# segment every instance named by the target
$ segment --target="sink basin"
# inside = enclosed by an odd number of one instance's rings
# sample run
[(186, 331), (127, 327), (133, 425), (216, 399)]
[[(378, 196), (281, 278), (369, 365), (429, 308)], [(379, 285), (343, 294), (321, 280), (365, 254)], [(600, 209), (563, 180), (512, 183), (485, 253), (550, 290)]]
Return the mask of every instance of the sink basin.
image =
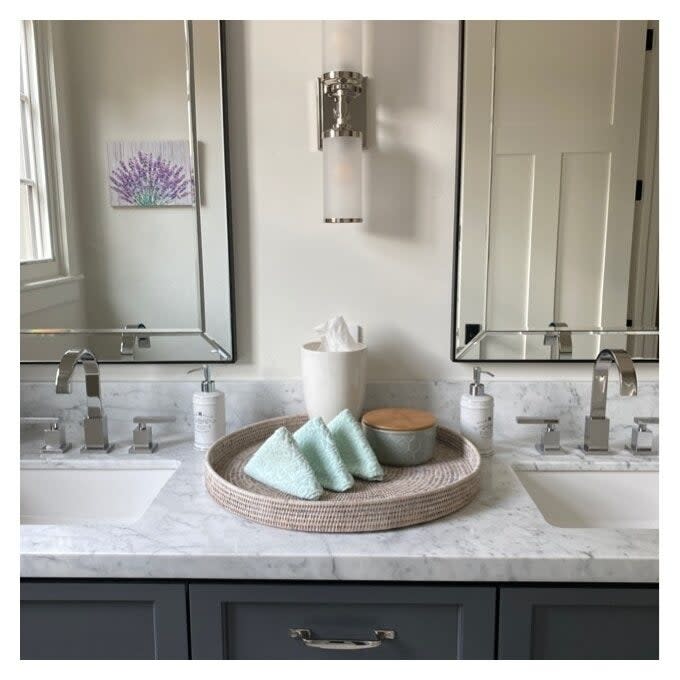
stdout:
[(589, 471), (585, 470), (527, 470), (512, 468), (548, 523), (561, 528), (629, 528), (658, 529), (658, 471), (610, 470)]
[(131, 524), (141, 517), (179, 466), (179, 462), (172, 460), (129, 460), (104, 460), (60, 461), (22, 461), (20, 474), (21, 482), (20, 504), (22, 524), (55, 524), (110, 523)]

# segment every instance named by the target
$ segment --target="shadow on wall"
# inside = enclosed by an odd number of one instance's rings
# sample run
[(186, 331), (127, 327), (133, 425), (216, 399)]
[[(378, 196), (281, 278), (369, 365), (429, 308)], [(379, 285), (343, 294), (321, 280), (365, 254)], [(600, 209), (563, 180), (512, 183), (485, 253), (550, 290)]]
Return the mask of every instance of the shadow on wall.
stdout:
[(437, 375), (437, 368), (440, 363), (440, 357), (435, 353), (426, 350), (422, 343), (407, 334), (397, 326), (393, 325), (377, 331), (371, 335), (369, 347), (369, 376), (388, 375), (393, 372), (395, 365), (399, 367), (400, 380), (417, 380), (421, 378), (424, 366), (429, 375)]
[(369, 77), (367, 101), (368, 111), (368, 148), (364, 159), (365, 187), (365, 230), (371, 233), (406, 240), (416, 240), (417, 236), (415, 208), (418, 204), (418, 158), (409, 148), (410, 125), (416, 109), (422, 107), (425, 93), (421, 91), (422, 75), (428, 72), (427, 56), (427, 22), (394, 21), (365, 22), (367, 52), (365, 56), (365, 69)]

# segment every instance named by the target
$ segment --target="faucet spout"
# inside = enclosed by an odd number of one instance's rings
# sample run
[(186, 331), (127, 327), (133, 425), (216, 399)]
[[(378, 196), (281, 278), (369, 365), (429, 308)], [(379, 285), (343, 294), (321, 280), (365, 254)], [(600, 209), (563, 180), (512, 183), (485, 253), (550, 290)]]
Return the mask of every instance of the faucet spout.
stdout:
[(83, 420), (84, 436), (84, 445), (80, 451), (110, 451), (112, 447), (109, 443), (107, 429), (107, 423), (103, 411), (101, 399), (99, 367), (94, 353), (88, 349), (70, 349), (65, 352), (59, 364), (55, 380), (56, 393), (61, 394), (67, 394), (71, 392), (71, 379), (74, 371), (79, 362), (84, 366), (87, 401), (87, 417)]
[(633, 361), (627, 351), (619, 349), (603, 349), (598, 355), (594, 363), (590, 415), (586, 417), (584, 447), (585, 451), (608, 451), (609, 445), (609, 420), (606, 416), (606, 406), (609, 370), (613, 362), (619, 372), (620, 386), (620, 395), (625, 396), (635, 396), (637, 392), (637, 376)]
[(594, 364), (592, 387), (591, 409), (590, 414), (592, 418), (606, 418), (606, 404), (609, 369), (613, 362), (619, 372), (621, 396), (635, 396), (637, 392), (637, 380), (636, 371), (631, 357), (625, 350), (617, 349), (603, 349), (598, 355)]
[[(58, 367), (55, 382), (56, 394), (71, 394), (71, 378), (78, 362), (82, 363), (85, 373), (85, 383), (88, 400), (88, 417), (102, 417), (102, 411), (99, 367), (94, 353), (88, 349), (70, 349), (64, 353)], [(88, 399), (97, 399), (97, 404), (93, 406)]]

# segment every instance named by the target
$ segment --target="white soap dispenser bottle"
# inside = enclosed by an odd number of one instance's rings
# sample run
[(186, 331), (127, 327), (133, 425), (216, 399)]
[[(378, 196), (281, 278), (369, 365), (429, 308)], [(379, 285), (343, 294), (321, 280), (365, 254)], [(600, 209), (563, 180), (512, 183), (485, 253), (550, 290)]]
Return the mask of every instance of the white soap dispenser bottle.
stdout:
[(494, 400), (492, 396), (485, 394), (484, 386), (480, 381), (482, 373), (495, 377), (492, 373), (483, 370), (476, 365), (473, 369), (473, 381), (469, 386), (469, 394), (465, 394), (461, 397), (460, 408), (460, 433), (476, 445), (481, 455), (490, 455), (494, 454), (493, 445), (493, 420)]
[(204, 363), (201, 368), (192, 369), (188, 373), (203, 371), (203, 378), (200, 391), (194, 393), (193, 402), (194, 447), (199, 450), (206, 450), (226, 433), (225, 396), (223, 392), (215, 389), (215, 384), (210, 375), (210, 367)]

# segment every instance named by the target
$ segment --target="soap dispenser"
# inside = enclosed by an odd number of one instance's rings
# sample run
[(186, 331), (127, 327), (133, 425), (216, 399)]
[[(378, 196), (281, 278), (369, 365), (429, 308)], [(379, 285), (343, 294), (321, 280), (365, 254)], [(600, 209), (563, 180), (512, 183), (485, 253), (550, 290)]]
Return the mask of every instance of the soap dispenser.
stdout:
[(203, 363), (202, 367), (193, 369), (187, 372), (191, 373), (199, 371), (203, 371), (203, 378), (200, 391), (194, 393), (193, 400), (194, 446), (198, 450), (206, 450), (219, 439), (226, 435), (225, 394), (215, 388), (215, 384), (210, 375), (210, 367)]
[(492, 396), (485, 394), (484, 385), (480, 382), (482, 373), (495, 377), (492, 373), (483, 370), (476, 365), (473, 369), (473, 381), (469, 386), (469, 394), (465, 394), (461, 397), (460, 408), (460, 433), (476, 445), (481, 455), (493, 455), (493, 418), (494, 400)]

